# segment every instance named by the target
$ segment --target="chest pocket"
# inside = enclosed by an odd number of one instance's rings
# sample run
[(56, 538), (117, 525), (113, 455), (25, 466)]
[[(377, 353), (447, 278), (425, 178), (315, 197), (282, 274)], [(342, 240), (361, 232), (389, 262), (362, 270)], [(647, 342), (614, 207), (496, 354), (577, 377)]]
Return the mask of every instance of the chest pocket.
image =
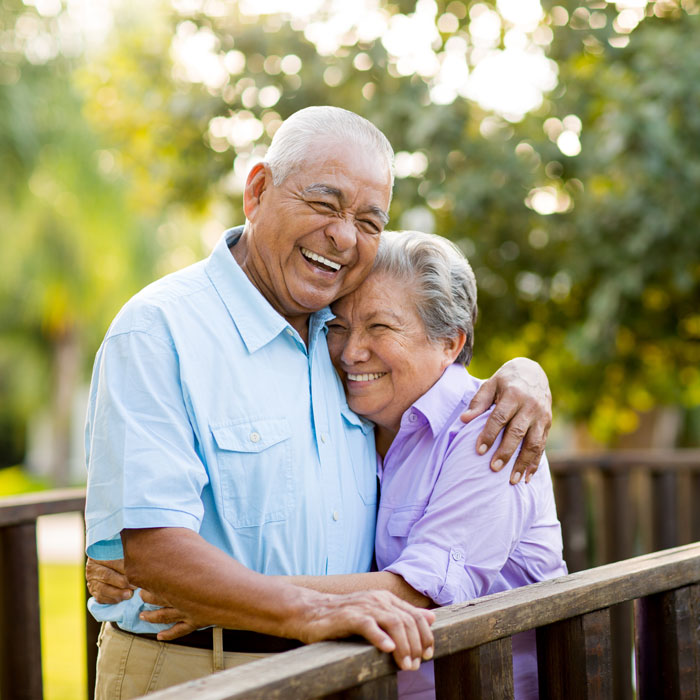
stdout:
[(286, 520), (294, 506), (294, 491), (291, 430), (287, 420), (267, 418), (209, 425), (217, 448), (216, 457), (222, 492), (224, 517), (235, 528), (260, 526), (265, 523)]
[(407, 538), (413, 525), (419, 520), (424, 511), (423, 507), (413, 507), (394, 510), (389, 517), (387, 523), (387, 531), (390, 536), (397, 537)]

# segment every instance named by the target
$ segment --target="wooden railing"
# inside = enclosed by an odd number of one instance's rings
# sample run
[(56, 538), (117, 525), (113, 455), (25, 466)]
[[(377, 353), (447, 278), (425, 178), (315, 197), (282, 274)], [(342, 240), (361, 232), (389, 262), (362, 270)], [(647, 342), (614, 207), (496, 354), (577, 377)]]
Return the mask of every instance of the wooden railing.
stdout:
[[(615, 699), (610, 671), (613, 663), (610, 610), (622, 602), (635, 600), (639, 700), (696, 700), (700, 695), (700, 543), (659, 552), (436, 610), (437, 620), (433, 626), (435, 638), (435, 675), (438, 700), (479, 699), (507, 700), (513, 697), (513, 686), (510, 636), (536, 628), (540, 700)], [(359, 642), (335, 642), (311, 645), (196, 680), (147, 696), (153, 700), (266, 700), (274, 698), (378, 699), (396, 697), (396, 668), (389, 656)]]
[[(37, 518), (44, 515), (84, 511), (85, 493), (83, 489), (65, 489), (0, 499), (0, 699), (5, 700), (39, 700), (43, 699), (41, 653), (40, 616), (37, 545)], [(86, 616), (87, 672), (89, 690), (94, 688), (94, 674), (97, 651), (96, 643), (99, 626), (90, 615)]]
[[(572, 572), (700, 539), (700, 449), (669, 452), (607, 453), (596, 455), (555, 455), (550, 458), (564, 540), (565, 558)], [(36, 520), (38, 516), (84, 510), (84, 491), (77, 489), (0, 499), (0, 700), (42, 700), (36, 534)], [(643, 591), (638, 594), (627, 593), (619, 601), (602, 604), (596, 610), (609, 607), (609, 645), (612, 650), (612, 698), (632, 699), (632, 604), (628, 601), (651, 594)], [(313, 659), (306, 649), (288, 653), (300, 655), (306, 669), (331, 663), (332, 684), (312, 687), (316, 696), (328, 695), (339, 677), (347, 677), (338, 668), (348, 663), (349, 678), (356, 669), (393, 668), (389, 659), (361, 645), (348, 642), (313, 646)], [(548, 605), (559, 606), (562, 621), (584, 613), (574, 612), (584, 589), (563, 589), (550, 582), (478, 601), (454, 608), (470, 620), (467, 628), (484, 624), (479, 611), (497, 610), (500, 601), (507, 606), (536, 590), (550, 591), (571, 590), (570, 600), (542, 603), (543, 614)], [(491, 640), (475, 641), (468, 631), (439, 632), (445, 660), (457, 649), (449, 639), (467, 637), (469, 645), (454, 641), (462, 650), (487, 644), (478, 654), (486, 659), (492, 644), (514, 633), (508, 626), (512, 609), (493, 630), (509, 630)], [(98, 627), (89, 614), (86, 621), (88, 696), (92, 697)], [(695, 582), (693, 571), (697, 564), (694, 553), (688, 560), (673, 560)], [(637, 640), (638, 663), (644, 663), (643, 673), (652, 665)], [(216, 676), (203, 683), (207, 691), (226, 681)], [(453, 611), (441, 610), (436, 630), (440, 630)], [(376, 677), (376, 683), (392, 683), (389, 671)], [(658, 591), (675, 591), (688, 584), (673, 584)], [(274, 657), (286, 669), (287, 654)], [(574, 635), (567, 623), (562, 628), (561, 635)], [(663, 595), (665, 601), (683, 594), (676, 592)], [(585, 631), (593, 618), (587, 617), (580, 630)], [(214, 697), (258, 697), (243, 695), (210, 695)], [(536, 623), (543, 626), (548, 618), (540, 617)], [(288, 685), (287, 695), (295, 696)], [(589, 693), (580, 697), (598, 697)], [(437, 664), (445, 668), (446, 660)]]

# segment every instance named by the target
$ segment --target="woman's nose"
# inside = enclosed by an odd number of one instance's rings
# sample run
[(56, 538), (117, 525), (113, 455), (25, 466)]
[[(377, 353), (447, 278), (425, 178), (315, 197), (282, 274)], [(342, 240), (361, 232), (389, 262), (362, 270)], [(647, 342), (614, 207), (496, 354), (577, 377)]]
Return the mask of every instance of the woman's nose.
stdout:
[(348, 365), (352, 365), (369, 360), (370, 354), (369, 349), (360, 334), (351, 332), (348, 336), (341, 355), (342, 361)]

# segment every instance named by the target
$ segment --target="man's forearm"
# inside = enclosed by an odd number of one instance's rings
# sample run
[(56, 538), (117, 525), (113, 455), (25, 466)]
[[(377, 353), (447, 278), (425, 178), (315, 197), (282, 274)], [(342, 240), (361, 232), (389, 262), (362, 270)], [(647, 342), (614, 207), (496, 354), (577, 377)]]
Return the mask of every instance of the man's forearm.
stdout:
[(409, 603), (418, 607), (431, 607), (434, 602), (417, 591), (405, 581), (403, 577), (390, 572), (371, 572), (366, 573), (318, 576), (280, 576), (274, 578), (291, 582), (298, 586), (324, 593), (343, 594), (369, 590), (387, 590)]
[(217, 624), (227, 628), (248, 629), (284, 637), (300, 638), (303, 622), (309, 611), (318, 605), (319, 596), (310, 591), (300, 592), (299, 588), (285, 581), (253, 572), (205, 541), (195, 532), (182, 528), (155, 528), (140, 530), (123, 530), (122, 537), (124, 545), (126, 573), (130, 582), (152, 592), (188, 614), (194, 623), (201, 625)]

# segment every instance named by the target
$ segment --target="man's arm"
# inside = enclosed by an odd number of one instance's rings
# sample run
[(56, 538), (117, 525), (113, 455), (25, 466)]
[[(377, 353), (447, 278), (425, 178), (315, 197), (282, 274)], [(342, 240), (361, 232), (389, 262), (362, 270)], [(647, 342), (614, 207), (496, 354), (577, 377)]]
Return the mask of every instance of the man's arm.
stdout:
[(495, 407), (477, 441), (477, 453), (484, 454), (490, 449), (501, 430), (505, 430), (502, 442), (492, 457), (490, 464), (492, 470), (499, 471), (510, 459), (522, 443), (517, 459), (513, 467), (510, 479), (511, 484), (518, 483), (524, 472), (527, 483), (536, 471), (544, 452), (547, 437), (552, 421), (551, 403), (552, 399), (547, 377), (539, 364), (526, 358), (516, 358), (506, 363), (488, 380), (484, 382), (473, 398), (468, 409), (461, 417), (466, 424), (486, 411), (495, 403)]
[(148, 590), (186, 615), (186, 622), (195, 627), (214, 624), (227, 628), (246, 629), (300, 640), (307, 643), (359, 634), (383, 651), (393, 653), (397, 663), (402, 669), (415, 669), (421, 658), (432, 655), (433, 638), (429, 626), (434, 618), (430, 612), (413, 607), (385, 590), (341, 595), (317, 592), (288, 583), (280, 577), (272, 577), (253, 572), (202, 539), (196, 532), (183, 528), (152, 528), (122, 531), (125, 559), (125, 573), (130, 583)]

